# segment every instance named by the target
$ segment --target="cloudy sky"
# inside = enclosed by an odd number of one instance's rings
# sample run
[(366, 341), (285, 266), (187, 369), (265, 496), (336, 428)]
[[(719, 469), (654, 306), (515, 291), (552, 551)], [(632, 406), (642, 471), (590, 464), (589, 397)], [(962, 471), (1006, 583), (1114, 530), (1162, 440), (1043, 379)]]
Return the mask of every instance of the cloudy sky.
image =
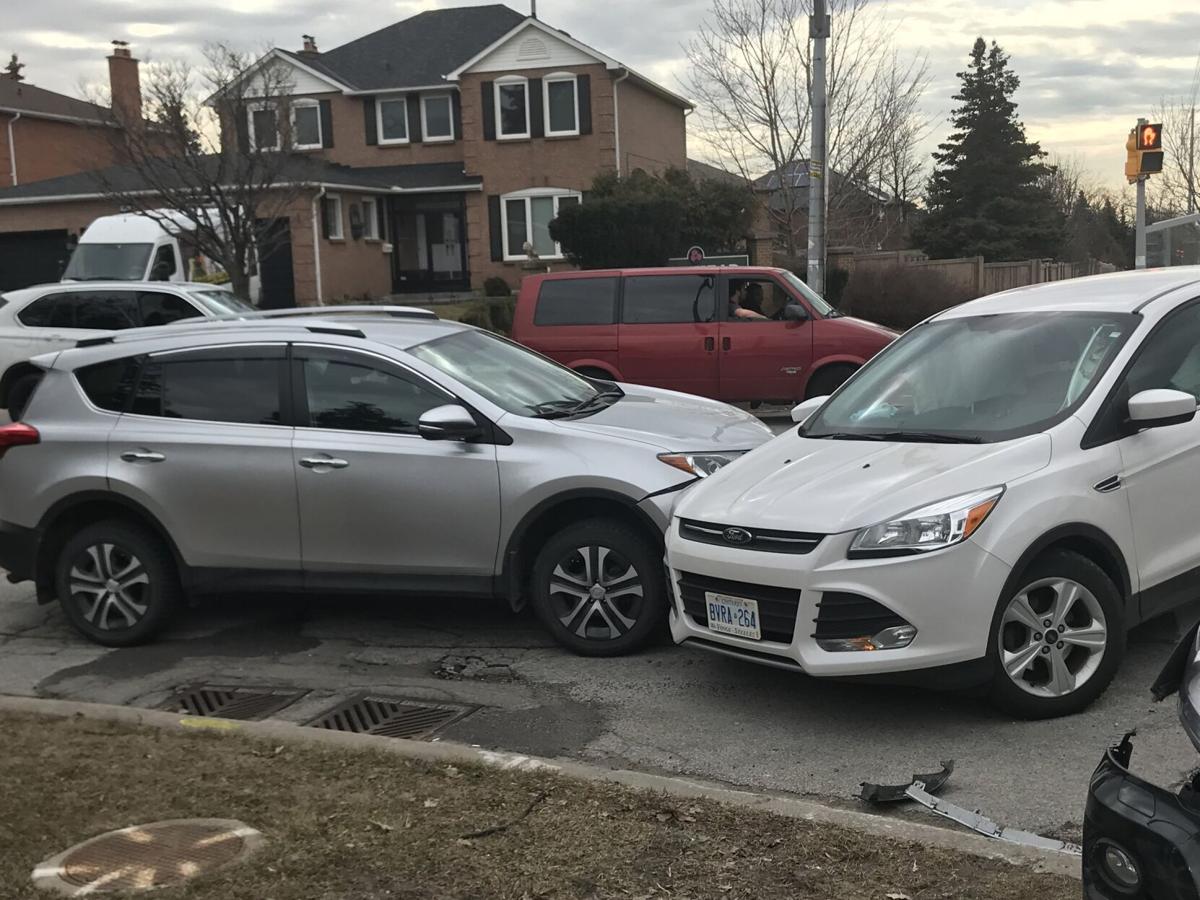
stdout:
[[(1125, 136), (1139, 114), (1148, 114), (1164, 96), (1189, 92), (1200, 43), (1200, 11), (1192, 0), (1161, 0), (1149, 5), (1108, 0), (949, 0), (889, 0), (884, 13), (896, 27), (900, 51), (928, 55), (933, 82), (924, 102), (935, 121), (929, 148), (944, 136), (956, 79), (976, 34), (997, 40), (1012, 56), (1012, 65), (1023, 81), (1017, 97), (1028, 134), (1053, 153), (1078, 158), (1098, 184), (1120, 185)], [(298, 50), (302, 33), (313, 33), (324, 50), (422, 10), (444, 5), (463, 5), (464, 0), (114, 0), (9, 0), (0, 53), (19, 52), (29, 82), (76, 96), (84, 83), (106, 81), (104, 58), (114, 37), (131, 41), (139, 58), (195, 58), (205, 42), (223, 40), (252, 49), (272, 43)], [(539, 0), (539, 17), (677, 90), (687, 65), (681, 47), (704, 16), (711, 0)], [(510, 5), (525, 13), (528, 0), (511, 0)]]

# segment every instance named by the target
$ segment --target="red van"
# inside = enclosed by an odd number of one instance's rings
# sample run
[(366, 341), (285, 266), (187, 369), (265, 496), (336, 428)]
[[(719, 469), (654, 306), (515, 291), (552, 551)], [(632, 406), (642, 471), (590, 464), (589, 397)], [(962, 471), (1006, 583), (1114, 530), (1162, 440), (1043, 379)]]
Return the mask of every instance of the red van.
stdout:
[(522, 282), (514, 315), (513, 339), (586, 375), (665, 388), (723, 400), (793, 402), (833, 392), (852, 372), (895, 338), (898, 333), (870, 322), (842, 316), (790, 271), (776, 268), (699, 266), (689, 267), (576, 271), (527, 276)]

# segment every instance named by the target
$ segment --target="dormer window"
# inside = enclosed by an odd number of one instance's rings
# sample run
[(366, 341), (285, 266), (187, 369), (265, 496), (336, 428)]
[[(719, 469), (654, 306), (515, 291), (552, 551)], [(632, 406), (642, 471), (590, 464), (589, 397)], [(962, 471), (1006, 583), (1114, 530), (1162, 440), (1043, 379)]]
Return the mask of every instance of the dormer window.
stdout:
[(519, 76), (507, 76), (496, 80), (494, 86), (496, 110), (497, 136), (501, 139), (530, 138), (529, 98), (529, 84), (527, 79)]

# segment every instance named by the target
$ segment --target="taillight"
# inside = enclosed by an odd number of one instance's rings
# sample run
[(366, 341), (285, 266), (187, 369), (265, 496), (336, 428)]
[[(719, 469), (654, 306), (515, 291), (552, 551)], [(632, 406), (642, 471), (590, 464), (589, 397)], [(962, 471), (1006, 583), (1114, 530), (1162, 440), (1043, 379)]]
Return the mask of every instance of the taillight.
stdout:
[(36, 428), (30, 425), (18, 422), (0, 426), (0, 458), (4, 455), (10, 447), (23, 446), (36, 444), (40, 442), (40, 435)]

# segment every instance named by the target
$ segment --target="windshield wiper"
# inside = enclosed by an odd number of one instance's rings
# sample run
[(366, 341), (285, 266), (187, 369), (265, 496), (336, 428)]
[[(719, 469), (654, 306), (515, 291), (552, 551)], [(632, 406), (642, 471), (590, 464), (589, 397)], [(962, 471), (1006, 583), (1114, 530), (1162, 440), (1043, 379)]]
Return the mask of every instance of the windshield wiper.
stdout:
[(974, 444), (983, 443), (982, 437), (972, 435), (960, 435), (938, 432), (916, 431), (896, 431), (877, 434), (880, 440), (891, 441), (929, 443), (957, 443)]
[(575, 416), (590, 412), (597, 411), (601, 406), (606, 407), (624, 396), (624, 392), (618, 388), (614, 388), (602, 391), (591, 397), (579, 402), (568, 411), (568, 415)]
[(883, 437), (875, 433), (829, 432), (831, 433), (817, 434), (805, 433), (801, 436), (813, 439), (844, 440), (881, 441)]
[(532, 404), (528, 408), (532, 410), (536, 418), (550, 419), (563, 418), (572, 414), (572, 410), (577, 401), (566, 399), (562, 399)]

